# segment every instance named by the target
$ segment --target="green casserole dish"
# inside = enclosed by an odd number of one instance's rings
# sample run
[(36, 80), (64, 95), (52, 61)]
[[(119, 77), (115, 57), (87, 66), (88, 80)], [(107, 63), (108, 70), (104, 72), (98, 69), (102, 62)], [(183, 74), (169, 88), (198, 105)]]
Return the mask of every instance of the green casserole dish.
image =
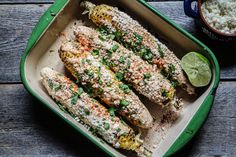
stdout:
[[(146, 145), (152, 145), (150, 144), (158, 140), (158, 146), (153, 151), (153, 156), (170, 156), (183, 147), (196, 133), (206, 119), (214, 100), (214, 95), (219, 83), (220, 72), (218, 63), (212, 51), (190, 34), (178, 26), (172, 21), (163, 15), (146, 2), (142, 0), (119, 0), (111, 3), (109, 0), (102, 0), (100, 1), (93, 1), (96, 2), (103, 3), (118, 7), (145, 26), (147, 28), (156, 34), (158, 34), (158, 38), (162, 39), (169, 48), (173, 50), (179, 58), (191, 51), (195, 51), (201, 53), (208, 58), (211, 64), (212, 72), (213, 76), (210, 84), (206, 87), (201, 89), (196, 97), (190, 98), (186, 95), (180, 94), (183, 98), (184, 108), (181, 114), (181, 118), (172, 126), (165, 129), (165, 136), (159, 138), (160, 134), (151, 129), (146, 132), (145, 136), (154, 138), (151, 140), (147, 140)], [(66, 73), (62, 63), (59, 58), (57, 52), (60, 45), (65, 37), (64, 34), (70, 34), (74, 25), (92, 25), (82, 14), (82, 9), (79, 4), (81, 0), (56, 0), (52, 6), (43, 15), (34, 29), (27, 45), (24, 55), (22, 56), (20, 68), (22, 82), (27, 90), (35, 97), (39, 100), (51, 110), (100, 148), (106, 153), (111, 156), (127, 156), (127, 153), (115, 149), (106, 143), (101, 139), (95, 136), (90, 132), (81, 124), (76, 121), (70, 116), (61, 110), (51, 98), (47, 94), (40, 81), (40, 77), (39, 72), (43, 67), (48, 66), (53, 68), (60, 72)], [(154, 107), (150, 105), (152, 103), (144, 101), (153, 116), (158, 116), (158, 107)]]

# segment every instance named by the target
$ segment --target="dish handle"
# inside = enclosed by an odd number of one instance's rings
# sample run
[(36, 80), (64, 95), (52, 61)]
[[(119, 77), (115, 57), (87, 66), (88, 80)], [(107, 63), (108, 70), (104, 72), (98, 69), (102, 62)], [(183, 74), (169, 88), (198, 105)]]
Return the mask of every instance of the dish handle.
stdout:
[(192, 2), (197, 2), (197, 0), (184, 0), (184, 11), (187, 16), (194, 18), (197, 18), (195, 19), (199, 18), (199, 14), (197, 5), (196, 3), (193, 10), (192, 6)]

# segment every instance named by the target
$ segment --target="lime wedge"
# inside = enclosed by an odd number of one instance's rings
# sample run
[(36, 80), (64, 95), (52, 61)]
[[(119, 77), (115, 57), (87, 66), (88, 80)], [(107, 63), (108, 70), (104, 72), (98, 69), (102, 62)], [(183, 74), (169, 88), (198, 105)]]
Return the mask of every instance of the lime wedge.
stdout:
[(198, 87), (202, 87), (208, 85), (211, 79), (212, 75), (210, 67), (210, 64), (207, 58), (200, 54), (195, 52), (188, 52), (181, 60), (181, 66), (187, 75), (190, 82), (193, 86)]

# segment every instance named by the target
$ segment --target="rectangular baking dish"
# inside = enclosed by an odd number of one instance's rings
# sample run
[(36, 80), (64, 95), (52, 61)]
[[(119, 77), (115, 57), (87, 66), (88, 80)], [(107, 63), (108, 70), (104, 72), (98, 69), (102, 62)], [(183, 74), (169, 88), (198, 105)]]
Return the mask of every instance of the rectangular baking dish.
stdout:
[[(219, 83), (219, 77), (220, 75), (218, 63), (213, 53), (203, 44), (199, 41), (156, 10), (149, 4), (142, 0), (117, 0), (117, 1), (101, 0), (92, 2), (99, 3), (103, 3), (118, 7), (123, 11), (127, 13), (137, 20), (148, 29), (152, 32), (160, 39), (181, 58), (186, 52), (195, 51), (201, 53), (210, 60), (213, 76), (210, 85), (202, 89), (198, 94), (198, 96), (190, 99), (186, 95), (182, 95), (184, 104), (183, 110), (181, 114), (181, 118), (171, 127), (166, 127), (162, 133), (151, 129), (145, 132), (145, 136), (149, 136), (153, 138), (145, 140), (145, 145), (149, 146), (157, 141), (158, 141), (156, 148), (150, 148), (153, 152), (153, 156), (168, 156), (173, 154), (185, 145), (194, 135), (207, 117), (213, 103), (215, 91)], [(127, 152), (123, 152), (112, 147), (101, 139), (96, 137), (83, 126), (66, 113), (60, 110), (56, 103), (50, 98), (40, 82), (40, 69), (46, 66), (50, 67), (64, 73), (65, 71), (63, 64), (60, 60), (57, 52), (61, 44), (66, 37), (65, 34), (70, 34), (76, 25), (86, 25), (93, 26), (87, 19), (86, 16), (82, 16), (82, 10), (79, 5), (80, 0), (56, 0), (52, 6), (43, 15), (34, 29), (32, 34), (29, 40), (24, 54), (21, 60), (21, 67), (20, 69), (22, 82), (27, 90), (51, 110), (73, 127), (79, 132), (85, 136), (106, 153), (111, 156), (128, 156)], [(154, 118), (161, 109), (157, 107), (153, 107), (150, 103), (145, 101), (145, 104), (154, 116)]]

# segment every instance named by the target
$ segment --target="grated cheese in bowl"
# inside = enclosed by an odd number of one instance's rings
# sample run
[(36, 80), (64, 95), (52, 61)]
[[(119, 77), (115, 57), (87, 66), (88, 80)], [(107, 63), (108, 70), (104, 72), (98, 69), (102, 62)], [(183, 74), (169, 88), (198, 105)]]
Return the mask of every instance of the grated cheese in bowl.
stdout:
[(212, 27), (222, 33), (229, 34), (236, 34), (236, 0), (207, 0), (207, 1), (203, 3), (201, 7), (202, 11), (202, 14), (207, 23)]

